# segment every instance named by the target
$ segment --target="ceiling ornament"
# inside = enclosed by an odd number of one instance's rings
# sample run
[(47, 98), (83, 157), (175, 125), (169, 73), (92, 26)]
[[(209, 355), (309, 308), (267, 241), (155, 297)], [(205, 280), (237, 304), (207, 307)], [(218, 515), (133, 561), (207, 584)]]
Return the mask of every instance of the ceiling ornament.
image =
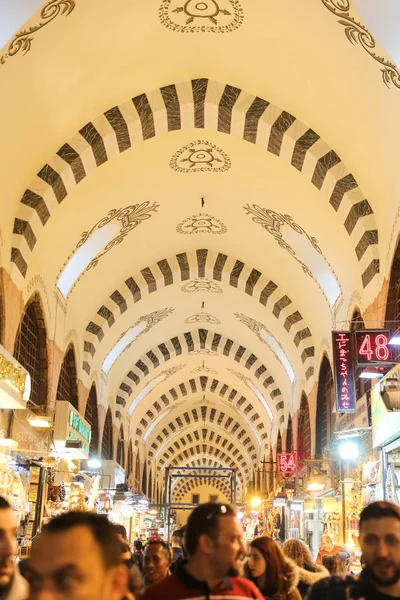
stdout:
[(181, 291), (186, 293), (199, 292), (222, 293), (222, 288), (215, 282), (203, 277), (200, 277), (189, 281), (182, 286)]
[(201, 1), (195, 0), (163, 0), (159, 10), (159, 17), (162, 24), (173, 31), (183, 33), (189, 32), (198, 33), (210, 32), (215, 33), (224, 33), (231, 32), (240, 27), (243, 21), (243, 10), (238, 0), (205, 0)]
[[(251, 216), (253, 221), (261, 226), (275, 238), (281, 248), (286, 251), (301, 265), (303, 272), (312, 278), (319, 287), (331, 307), (333, 306), (341, 294), (341, 288), (337, 278), (328, 260), (327, 260), (319, 246), (316, 238), (310, 235), (297, 223), (293, 219), (290, 215), (278, 213), (271, 209), (264, 208), (255, 204), (251, 205), (247, 204), (244, 208), (247, 214)], [(318, 276), (322, 277), (327, 273), (322, 273), (315, 268), (310, 268), (298, 255), (292, 243), (297, 241), (289, 232), (293, 232), (301, 236), (305, 236), (312, 247), (323, 260), (331, 275), (331, 281), (330, 286), (326, 285), (322, 286)], [(317, 267), (321, 270), (321, 263)], [(310, 261), (313, 260), (310, 253)]]
[(200, 233), (219, 234), (223, 234), (227, 232), (226, 226), (218, 219), (206, 213), (200, 213), (187, 218), (180, 223), (176, 228), (177, 233), (184, 234), (195, 234)]
[(339, 18), (338, 23), (344, 26), (347, 39), (353, 44), (358, 44), (376, 61), (381, 65), (382, 80), (388, 88), (392, 83), (396, 88), (400, 88), (400, 71), (396, 64), (385, 58), (378, 55), (374, 52), (376, 45), (375, 39), (367, 28), (362, 24), (356, 21), (350, 14), (350, 0), (321, 0), (324, 6), (332, 13)]
[(201, 355), (218, 356), (218, 354), (217, 352), (210, 349), (204, 348), (203, 349), (199, 349), (195, 350), (189, 352), (189, 355)]
[[(195, 314), (194, 314), (184, 320), (184, 323), (189, 324), (198, 323), (202, 322), (206, 323), (219, 325), (221, 323), (219, 319), (208, 313), (204, 312), (200, 312)], [(199, 351), (194, 351), (197, 352)]]
[(227, 154), (214, 144), (203, 140), (198, 140), (188, 144), (176, 152), (170, 160), (170, 168), (179, 173), (210, 172), (223, 172), (229, 170), (231, 166), (231, 161)]
[(26, 30), (22, 30), (16, 33), (7, 48), (7, 52), (0, 57), (0, 64), (5, 64), (7, 59), (14, 56), (20, 52), (24, 55), (30, 51), (34, 34), (43, 28), (56, 18), (57, 16), (65, 14), (67, 16), (75, 9), (75, 0), (50, 0), (42, 9), (40, 15), (42, 21)]
[(94, 268), (98, 265), (100, 259), (113, 248), (121, 243), (129, 233), (144, 221), (150, 218), (155, 211), (160, 207), (156, 202), (151, 203), (148, 201), (128, 206), (124, 208), (110, 210), (107, 215), (95, 224), (90, 230), (83, 232), (75, 248), (65, 261), (57, 276), (57, 282), (65, 268), (77, 250), (83, 246), (95, 232), (107, 225), (117, 222), (120, 227), (120, 231), (87, 266), (75, 281), (67, 295), (67, 299), (79, 281), (88, 271)]
[[(114, 362), (131, 347), (133, 343), (137, 341), (140, 337), (148, 332), (156, 325), (174, 312), (174, 308), (164, 308), (142, 316), (139, 319), (120, 335), (117, 341), (109, 353), (109, 355), (125, 336), (130, 331), (136, 328), (141, 324), (143, 324), (143, 328), (137, 333), (130, 343), (125, 346), (116, 357)], [(111, 369), (113, 365), (109, 368)]]
[(190, 371), (190, 373), (194, 374), (201, 373), (207, 373), (211, 375), (218, 375), (218, 372), (215, 370), (205, 365), (204, 366), (204, 361), (203, 364)]

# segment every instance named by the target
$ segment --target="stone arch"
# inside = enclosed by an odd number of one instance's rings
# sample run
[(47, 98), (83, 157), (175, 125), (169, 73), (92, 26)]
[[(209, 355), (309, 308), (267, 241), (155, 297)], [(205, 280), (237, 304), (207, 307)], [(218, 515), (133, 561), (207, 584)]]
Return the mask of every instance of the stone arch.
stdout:
[(315, 453), (317, 457), (322, 457), (323, 451), (331, 440), (333, 432), (334, 422), (333, 408), (334, 398), (334, 386), (332, 369), (328, 358), (325, 354), (320, 367), (318, 383), (316, 421), (316, 449)]
[(293, 439), (293, 432), (292, 419), (290, 413), (289, 413), (287, 426), (286, 435), (286, 441), (285, 446), (286, 452), (291, 452), (294, 450)]
[(311, 434), (311, 424), (308, 400), (304, 391), (301, 397), (300, 407), (298, 415), (297, 449), (299, 465), (304, 465), (306, 460), (311, 458), (312, 445)]
[(385, 324), (392, 329), (392, 334), (398, 333), (400, 329), (400, 236), (398, 239), (396, 250), (395, 250), (391, 267), (390, 273), (387, 299), (385, 315)]
[(108, 408), (104, 424), (103, 430), (101, 450), (101, 458), (104, 460), (111, 460), (113, 457), (113, 429), (111, 409)]
[(86, 404), (84, 419), (91, 425), (91, 439), (89, 451), (89, 456), (97, 457), (99, 450), (99, 430), (98, 411), (98, 407), (96, 387), (95, 383), (93, 383), (90, 389)]
[(253, 267), (225, 254), (206, 249), (199, 249), (191, 252), (184, 252), (168, 258), (164, 258), (153, 265), (147, 267), (128, 279), (112, 293), (105, 303), (101, 305), (87, 326), (85, 334), (83, 370), (89, 375), (95, 354), (106, 334), (115, 324), (124, 312), (150, 294), (162, 289), (167, 286), (184, 282), (192, 278), (211, 277), (213, 281), (222, 282), (243, 293), (252, 296), (261, 304), (269, 309), (274, 317), (279, 320), (286, 332), (291, 336), (294, 345), (301, 358), (307, 380), (314, 374), (314, 348), (312, 334), (300, 312), (293, 303), (290, 297), (265, 275)]
[(362, 282), (365, 288), (379, 271), (378, 232), (373, 211), (352, 174), (333, 149), (328, 146), (316, 132), (287, 112), (262, 99), (231, 85), (203, 78), (166, 86), (148, 93), (143, 93), (118, 106), (113, 107), (84, 126), (43, 166), (22, 196), (14, 223), (11, 256), (11, 275), (18, 287), (22, 286), (27, 273), (30, 256), (43, 229), (51, 220), (51, 216), (68, 195), (93, 169), (93, 165), (99, 166), (128, 149), (133, 145), (169, 131), (188, 129), (208, 129), (238, 136), (246, 141), (260, 146), (285, 161), (303, 174), (326, 198), (349, 235), (359, 263)]
[(127, 456), (127, 476), (130, 478), (133, 473), (133, 450), (132, 443), (133, 442), (129, 441)]
[(58, 382), (56, 400), (63, 400), (71, 403), (74, 408), (79, 411), (77, 376), (75, 353), (73, 344), (70, 345), (66, 352), (62, 363)]
[(14, 348), (14, 356), (19, 363), (28, 371), (31, 377), (31, 394), (28, 403), (28, 407), (40, 414), (46, 414), (48, 407), (48, 368), (47, 335), (43, 309), (39, 294), (35, 293), (26, 304), (22, 318), (16, 336)]
[(117, 451), (116, 460), (119, 465), (124, 468), (125, 468), (125, 457), (124, 440), (125, 438), (122, 423), (119, 430), (119, 434), (117, 444)]
[[(215, 468), (224, 469), (225, 473), (232, 468), (227, 466), (222, 461), (212, 456), (206, 455), (208, 456), (201, 456), (191, 457), (190, 459), (186, 459), (178, 466), (172, 467), (174, 473), (181, 474), (180, 467), (193, 467), (193, 472), (185, 471), (185, 475), (198, 475), (199, 473), (198, 468), (208, 468), (208, 470), (200, 472), (204, 475), (215, 475)], [(245, 484), (247, 480), (243, 479), (243, 475), (241, 471), (236, 470), (236, 488), (238, 493), (237, 496), (241, 498), (245, 489)]]
[(171, 498), (172, 502), (178, 502), (191, 490), (202, 485), (208, 485), (214, 488), (218, 492), (222, 493), (228, 502), (230, 499), (231, 491), (229, 486), (220, 479), (212, 478), (195, 478), (189, 479), (177, 479), (177, 484), (171, 488)]

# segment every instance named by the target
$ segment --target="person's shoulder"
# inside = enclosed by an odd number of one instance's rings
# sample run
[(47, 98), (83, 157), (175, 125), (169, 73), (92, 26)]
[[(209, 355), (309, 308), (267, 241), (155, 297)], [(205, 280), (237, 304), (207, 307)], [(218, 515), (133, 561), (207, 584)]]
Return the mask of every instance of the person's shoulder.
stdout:
[(254, 583), (248, 579), (243, 577), (233, 577), (232, 580), (234, 590), (238, 592), (243, 593), (243, 597), (260, 599), (264, 598), (260, 591)]
[(159, 599), (165, 591), (169, 592), (168, 598), (174, 598), (171, 594), (173, 588), (178, 582), (175, 572), (162, 580), (156, 583), (149, 585), (146, 589), (141, 599), (144, 600)]
[(314, 584), (309, 591), (307, 596), (307, 600), (312, 600), (325, 599), (330, 597), (330, 594), (334, 594), (334, 597), (341, 598), (341, 591), (346, 598), (346, 590), (358, 584), (358, 577), (351, 575), (349, 576), (344, 574), (342, 575), (335, 575), (322, 579)]

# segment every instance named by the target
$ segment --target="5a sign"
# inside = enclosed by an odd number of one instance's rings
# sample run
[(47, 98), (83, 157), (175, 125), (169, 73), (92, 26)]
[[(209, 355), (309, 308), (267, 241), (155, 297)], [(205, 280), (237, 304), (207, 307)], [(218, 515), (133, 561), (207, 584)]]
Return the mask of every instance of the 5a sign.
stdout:
[(293, 453), (279, 453), (278, 456), (278, 469), (279, 473), (286, 474), (291, 474), (295, 473), (297, 467), (296, 460), (296, 455)]

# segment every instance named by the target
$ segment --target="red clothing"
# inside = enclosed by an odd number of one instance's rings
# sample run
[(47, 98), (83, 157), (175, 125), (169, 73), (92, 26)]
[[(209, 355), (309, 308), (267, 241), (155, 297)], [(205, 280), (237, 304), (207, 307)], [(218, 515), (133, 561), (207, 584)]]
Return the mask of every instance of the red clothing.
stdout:
[(262, 594), (252, 582), (242, 577), (227, 577), (211, 591), (206, 582), (199, 581), (193, 577), (180, 565), (174, 573), (163, 580), (157, 583), (150, 585), (145, 591), (142, 600), (185, 600), (193, 598), (197, 600), (216, 600), (225, 596), (232, 600), (240, 600), (243, 598), (250, 598), (258, 600), (263, 600)]

